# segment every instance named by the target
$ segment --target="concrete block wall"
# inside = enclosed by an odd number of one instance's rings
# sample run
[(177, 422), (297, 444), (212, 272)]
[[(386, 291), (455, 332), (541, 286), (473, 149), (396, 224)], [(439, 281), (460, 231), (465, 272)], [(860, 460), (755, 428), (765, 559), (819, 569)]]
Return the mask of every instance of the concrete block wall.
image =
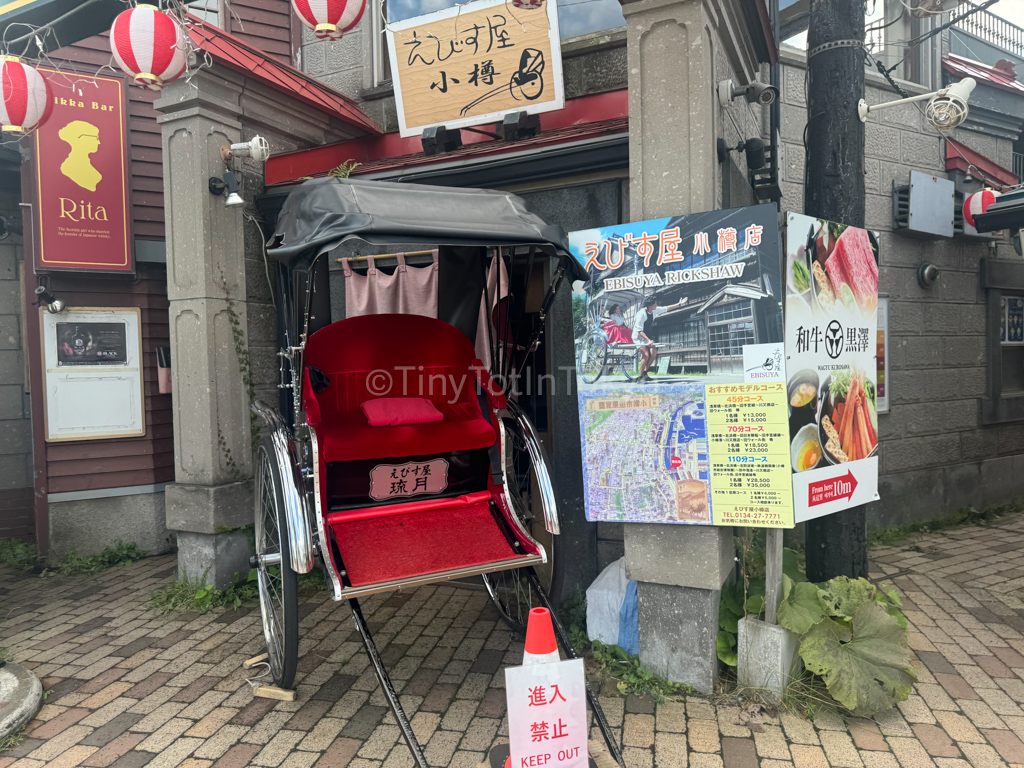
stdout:
[[(993, 245), (963, 238), (919, 240), (894, 232), (891, 193), (893, 181), (907, 183), (912, 169), (946, 176), (942, 137), (926, 122), (916, 105), (905, 105), (870, 114), (866, 127), (866, 226), (880, 232), (880, 292), (890, 296), (889, 359), (890, 414), (879, 415), (881, 501), (869, 506), (869, 525), (887, 527), (937, 518), (969, 505), (981, 507), (1024, 494), (1019, 478), (1024, 467), (1024, 432), (1019, 425), (980, 427), (979, 397), (984, 395), (987, 380), (985, 294), (979, 287), (979, 261), (984, 257), (1016, 258), (1008, 239)], [(784, 48), (781, 133), (784, 146), (783, 210), (803, 211), (804, 152), (802, 134), (806, 120), (804, 56)], [(1011, 142), (960, 128), (954, 137), (1003, 165), (1008, 165)], [(868, 72), (867, 102), (875, 104), (900, 98), (878, 77)], [(925, 290), (918, 285), (916, 271), (926, 261), (942, 270), (937, 284)], [(912, 93), (925, 90), (905, 84)]]
[[(0, 492), (32, 486), (32, 437), (29, 400), (25, 392), (25, 362), (23, 346), (22, 307), (20, 272), (23, 268), (23, 253), (20, 236), (12, 235), (0, 243)], [(21, 218), (17, 195), (0, 195), (0, 215), (13, 219)]]

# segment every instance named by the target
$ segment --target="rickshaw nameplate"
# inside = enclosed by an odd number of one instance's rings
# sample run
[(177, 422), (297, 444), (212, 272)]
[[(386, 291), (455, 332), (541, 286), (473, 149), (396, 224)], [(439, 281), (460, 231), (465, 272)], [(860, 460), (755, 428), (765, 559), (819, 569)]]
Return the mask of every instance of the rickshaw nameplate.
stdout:
[(443, 492), (448, 486), (448, 462), (444, 459), (433, 459), (428, 461), (418, 462), (408, 462), (400, 465), (382, 464), (375, 466), (370, 472), (370, 498), (379, 501), (423, 494), (434, 494)]

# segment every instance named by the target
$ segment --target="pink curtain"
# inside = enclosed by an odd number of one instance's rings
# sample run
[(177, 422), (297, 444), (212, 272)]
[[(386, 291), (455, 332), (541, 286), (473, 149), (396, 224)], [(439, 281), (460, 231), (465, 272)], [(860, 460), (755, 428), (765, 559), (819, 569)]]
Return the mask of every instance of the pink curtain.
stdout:
[(432, 263), (424, 267), (409, 267), (406, 263), (404, 253), (397, 253), (398, 266), (391, 276), (377, 268), (373, 256), (367, 256), (368, 271), (365, 276), (352, 271), (347, 258), (342, 259), (345, 280), (346, 318), (375, 314), (415, 314), (438, 318), (438, 250), (432, 252)]
[(495, 347), (500, 350), (502, 341), (510, 345), (506, 348), (506, 356), (512, 352), (509, 340), (498, 340), (498, 332), (504, 332), (503, 311), (499, 311), (499, 306), (507, 299), (509, 291), (509, 278), (503, 258), (498, 254), (492, 258), (487, 275), (486, 295), (481, 300), (475, 347), (477, 356), (483, 363), (487, 370), (491, 370), (492, 362), (490, 347), (491, 340), (495, 340)]

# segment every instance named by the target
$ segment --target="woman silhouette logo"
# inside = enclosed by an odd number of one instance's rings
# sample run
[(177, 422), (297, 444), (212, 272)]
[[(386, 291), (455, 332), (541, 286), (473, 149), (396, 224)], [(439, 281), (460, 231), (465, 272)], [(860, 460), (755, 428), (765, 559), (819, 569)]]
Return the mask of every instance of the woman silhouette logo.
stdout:
[(61, 173), (84, 189), (94, 192), (102, 178), (102, 174), (93, 167), (90, 158), (100, 148), (99, 129), (88, 122), (76, 120), (63, 127), (58, 134), (60, 139), (70, 145), (71, 149), (68, 156), (61, 165)]

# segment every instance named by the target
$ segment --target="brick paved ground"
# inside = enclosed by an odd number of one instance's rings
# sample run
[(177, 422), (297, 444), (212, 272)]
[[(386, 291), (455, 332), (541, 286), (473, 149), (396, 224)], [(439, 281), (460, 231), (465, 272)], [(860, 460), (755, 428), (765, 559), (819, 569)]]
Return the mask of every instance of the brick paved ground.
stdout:
[[(268, 768), (369, 768), (413, 765), (344, 608), (315, 595), (303, 600), (297, 702), (254, 700), (239, 664), (263, 649), (258, 610), (215, 611), (205, 615), (162, 617), (145, 610), (148, 593), (175, 578), (174, 558), (163, 556), (87, 578), (26, 578), (0, 565), (0, 642), (40, 676), (51, 693), (20, 745), (0, 755), (0, 768), (69, 768), (76, 766), (127, 768), (239, 768), (250, 765)], [(909, 700), (873, 722), (822, 714), (813, 723), (791, 714), (765, 720), (758, 734), (737, 723), (738, 710), (695, 697), (657, 705), (650, 699), (604, 697), (605, 710), (622, 741), (628, 766), (668, 768), (819, 768), (1000, 768), (1024, 765), (1024, 515), (982, 528), (965, 528), (920, 538), (913, 547), (883, 547), (872, 552), (875, 576), (893, 581), (905, 596), (912, 644), (920, 659), (920, 681)], [(364, 608), (431, 766), (476, 766), (488, 748), (505, 735), (502, 665), (520, 662), (522, 649), (479, 592), (437, 586), (368, 600)]]

